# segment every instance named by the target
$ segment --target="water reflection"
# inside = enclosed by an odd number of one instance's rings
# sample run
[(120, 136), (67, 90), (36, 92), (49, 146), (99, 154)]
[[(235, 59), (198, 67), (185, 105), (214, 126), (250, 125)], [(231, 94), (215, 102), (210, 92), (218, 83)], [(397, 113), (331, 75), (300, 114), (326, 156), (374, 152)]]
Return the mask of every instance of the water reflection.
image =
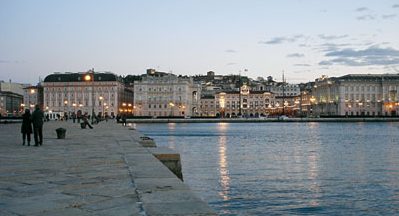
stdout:
[[(170, 147), (173, 149), (176, 149), (176, 137), (174, 136), (168, 136), (168, 140), (169, 146)], [(176, 123), (168, 123), (168, 130), (170, 134), (174, 134), (174, 133), (176, 130)]]
[(308, 169), (308, 178), (311, 182), (310, 183), (309, 190), (311, 193), (311, 199), (308, 204), (312, 207), (317, 207), (320, 205), (319, 200), (322, 195), (322, 193), (319, 181), (319, 170), (320, 148), (320, 140), (318, 139), (320, 135), (314, 124), (309, 127), (313, 129), (310, 130), (310, 141), (308, 149), (309, 153), (307, 157)]
[(224, 201), (229, 200), (230, 182), (229, 170), (227, 156), (227, 137), (225, 133), (226, 133), (228, 127), (228, 123), (219, 123), (217, 129), (220, 134), (219, 139), (218, 137), (219, 150), (218, 148), (219, 154), (219, 181), (221, 186), (221, 190), (219, 194)]

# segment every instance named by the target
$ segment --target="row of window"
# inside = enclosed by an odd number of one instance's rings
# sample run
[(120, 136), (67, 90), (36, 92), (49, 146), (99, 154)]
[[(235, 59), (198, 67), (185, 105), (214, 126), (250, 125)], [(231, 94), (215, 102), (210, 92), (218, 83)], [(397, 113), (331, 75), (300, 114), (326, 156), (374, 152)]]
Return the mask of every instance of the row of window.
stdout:
[[(91, 91), (91, 87), (64, 87), (63, 90), (64, 91), (81, 91), (83, 90), (88, 91), (90, 89)], [(94, 86), (95, 90), (102, 91), (106, 91), (110, 90), (113, 91), (114, 89), (114, 87), (95, 87)], [(56, 88), (45, 87), (44, 90), (46, 91), (50, 91), (52, 92), (57, 91), (61, 91), (62, 87)]]
[[(352, 91), (362, 91), (362, 92), (366, 91), (370, 92), (371, 91), (376, 91), (376, 88), (378, 91), (378, 86), (372, 85), (374, 86), (367, 85), (369, 86), (345, 86), (345, 92)], [(384, 86), (383, 89), (385, 91), (395, 91), (397, 90), (397, 86)]]

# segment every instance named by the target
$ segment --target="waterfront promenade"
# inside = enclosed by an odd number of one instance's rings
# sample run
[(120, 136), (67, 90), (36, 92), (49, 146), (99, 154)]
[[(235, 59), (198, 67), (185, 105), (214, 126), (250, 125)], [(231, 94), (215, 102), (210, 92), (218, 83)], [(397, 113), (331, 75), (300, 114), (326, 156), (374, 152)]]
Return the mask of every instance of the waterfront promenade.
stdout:
[[(80, 129), (79, 124), (73, 124), (72, 121), (64, 122), (45, 122), (44, 129), (44, 141), (41, 147), (28, 146), (22, 146), (20, 123), (10, 124), (0, 124), (0, 215), (215, 215), (207, 204), (195, 196), (192, 191), (171, 172), (144, 147), (139, 144), (140, 133), (109, 121), (94, 125), (94, 129)], [(57, 139), (55, 128), (62, 127), (67, 129), (66, 139)]]

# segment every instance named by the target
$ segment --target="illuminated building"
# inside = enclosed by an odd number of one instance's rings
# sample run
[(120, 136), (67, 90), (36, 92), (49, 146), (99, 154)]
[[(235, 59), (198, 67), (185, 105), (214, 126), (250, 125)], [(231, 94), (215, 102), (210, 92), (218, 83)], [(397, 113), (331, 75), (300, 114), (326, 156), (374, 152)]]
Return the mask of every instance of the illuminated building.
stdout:
[(65, 113), (70, 113), (79, 111), (90, 114), (101, 115), (108, 114), (106, 115), (114, 116), (119, 113), (124, 113), (131, 114), (133, 111), (133, 92), (124, 85), (120, 77), (112, 73), (107, 72), (102, 73), (91, 70), (87, 72), (73, 73), (56, 73), (49, 75), (45, 78), (43, 83), (44, 105), (45, 111), (62, 114)]
[(399, 112), (399, 105), (398, 101), (399, 91), (399, 74), (350, 74), (345, 76), (328, 78), (329, 77), (324, 76), (316, 80), (315, 84), (312, 91), (312, 103), (314, 114), (322, 116), (397, 116)]
[(199, 84), (194, 84), (192, 78), (185, 76), (177, 76), (173, 74), (155, 71), (154, 69), (148, 69), (147, 74), (143, 75), (141, 80), (134, 81), (134, 115), (137, 116), (165, 117), (166, 116), (181, 117), (194, 116), (198, 115), (199, 99), (201, 89)]

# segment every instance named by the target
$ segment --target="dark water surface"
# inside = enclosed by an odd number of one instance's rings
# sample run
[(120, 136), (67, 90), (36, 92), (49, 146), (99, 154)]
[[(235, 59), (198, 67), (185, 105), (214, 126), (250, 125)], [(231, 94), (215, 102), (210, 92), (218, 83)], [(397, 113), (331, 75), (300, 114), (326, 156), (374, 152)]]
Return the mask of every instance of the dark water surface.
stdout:
[(138, 130), (154, 138), (158, 146), (167, 146), (177, 150), (181, 155), (185, 183), (221, 215), (391, 215), (399, 215), (399, 123), (206, 123), (200, 124), (170, 123), (168, 124), (135, 124)]

